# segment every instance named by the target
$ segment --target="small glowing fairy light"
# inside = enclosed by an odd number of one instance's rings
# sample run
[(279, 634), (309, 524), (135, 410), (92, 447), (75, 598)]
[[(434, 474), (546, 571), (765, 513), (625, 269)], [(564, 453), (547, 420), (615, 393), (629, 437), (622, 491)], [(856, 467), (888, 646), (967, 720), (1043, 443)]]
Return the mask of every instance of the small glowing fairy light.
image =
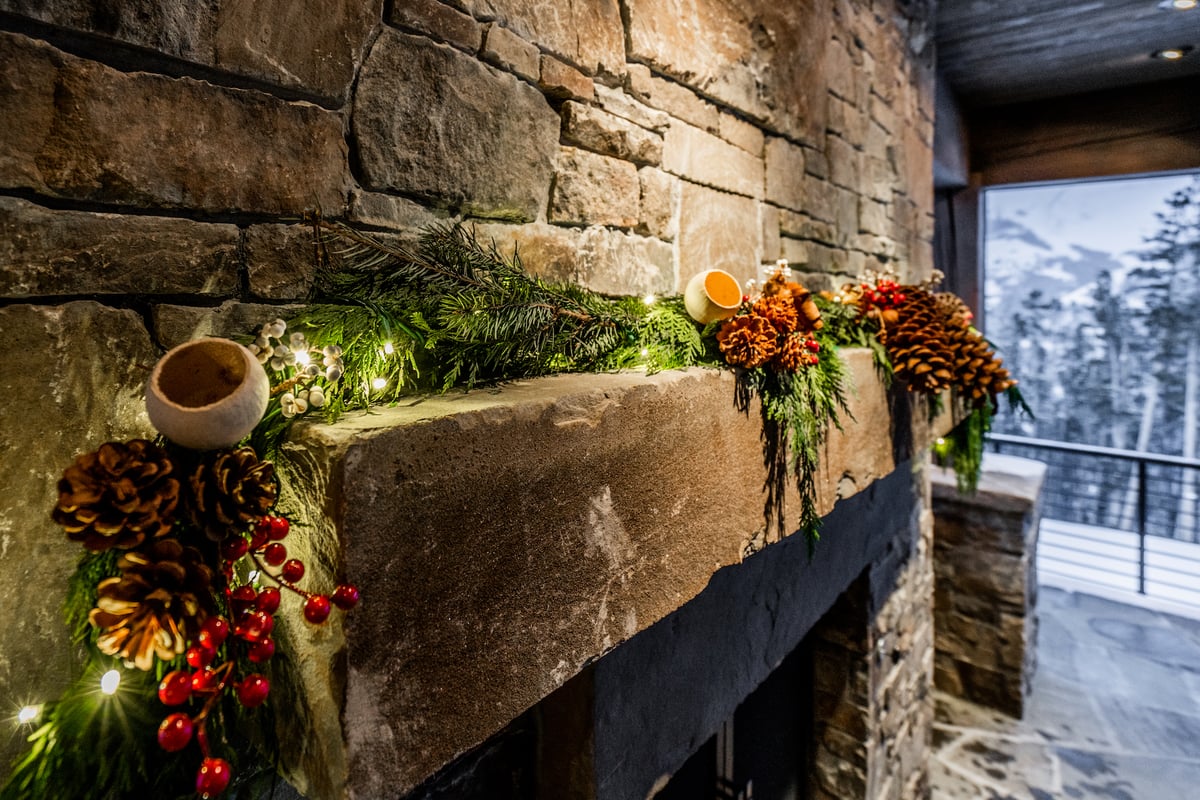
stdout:
[(640, 352), (641, 356), (645, 357), (649, 355), (649, 351), (648, 348), (642, 348)]
[(936, 441), (936, 445), (939, 446), (943, 446), (945, 443), (945, 439), (941, 437), (939, 437)]
[(121, 680), (121, 676), (119, 671), (114, 669), (106, 672), (102, 677), (100, 683), (101, 691), (106, 695), (111, 695), (115, 694), (119, 687)]
[(395, 351), (393, 344), (389, 341), (384, 343), (383, 348), (383, 353), (388, 356), (392, 355)]
[(387, 386), (388, 382), (387, 378), (383, 377), (377, 377), (372, 380), (371, 384), (373, 389), (377, 391), (383, 389)]
[(309, 354), (306, 350), (299, 350), (294, 352), (295, 361), (296, 365), (303, 367), (308, 365), (311, 361)]
[(643, 297), (643, 303), (648, 306), (654, 305), (657, 299), (655, 295), (650, 293)]
[(20, 724), (29, 724), (37, 719), (41, 712), (41, 705), (28, 705), (23, 707), (19, 710), (17, 718)]

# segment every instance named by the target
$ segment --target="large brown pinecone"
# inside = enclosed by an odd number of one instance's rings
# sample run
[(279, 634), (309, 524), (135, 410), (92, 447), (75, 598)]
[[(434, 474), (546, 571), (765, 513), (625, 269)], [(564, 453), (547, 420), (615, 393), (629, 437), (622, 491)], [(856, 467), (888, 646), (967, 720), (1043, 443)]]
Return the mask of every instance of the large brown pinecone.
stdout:
[(897, 321), (882, 327), (879, 337), (888, 350), (897, 376), (903, 380), (910, 390), (934, 395), (949, 387), (954, 377), (952, 366), (953, 357), (946, 327), (933, 294), (915, 287), (906, 287), (906, 301), (897, 308)]
[(776, 331), (780, 334), (786, 335), (795, 330), (799, 321), (799, 313), (795, 304), (790, 297), (772, 296), (764, 295), (755, 302), (752, 308), (753, 313), (767, 320)]
[(823, 327), (824, 323), (811, 293), (801, 284), (788, 280), (781, 274), (776, 274), (763, 285), (763, 298), (779, 298), (791, 301), (797, 313), (797, 322), (789, 331), (793, 329), (806, 333), (819, 330)]
[(98, 553), (113, 547), (125, 549), (136, 547), (146, 539), (163, 536), (170, 531), (179, 497), (179, 483), (172, 474), (173, 465), (166, 451), (146, 439), (135, 439), (125, 443), (111, 442), (103, 444), (97, 451), (80, 455), (65, 471), (58, 483), (59, 498), (52, 515), (53, 520), (64, 527), (69, 538)]
[(209, 538), (219, 541), (231, 533), (242, 532), (251, 527), (267, 514), (276, 501), (277, 489), (273, 464), (266, 461), (260, 461), (252, 448), (246, 447), (235, 450), (217, 450), (205, 455), (192, 472), (189, 479), (191, 516), (195, 525), (203, 530)]
[(778, 333), (768, 320), (753, 313), (734, 317), (726, 321), (717, 335), (719, 347), (727, 362), (733, 366), (740, 366), (752, 369), (763, 365), (774, 356), (778, 348)]
[(936, 296), (936, 302), (947, 330), (947, 339), (952, 355), (953, 382), (960, 395), (976, 407), (1015, 384), (1009, 373), (983, 336), (971, 327), (972, 314), (961, 299), (951, 293), (942, 293)]
[(174, 537), (157, 540), (142, 548), (125, 552), (117, 562), (122, 575), (103, 580), (98, 586), (97, 607), (90, 612), (89, 621), (101, 631), (97, 644), (102, 653), (122, 658), (145, 672), (152, 668), (154, 657), (168, 661), (184, 653), (189, 637), (194, 636), (203, 622), (214, 610), (211, 588), (213, 574), (195, 547), (185, 547)]
[(779, 370), (795, 373), (808, 364), (808, 359), (811, 354), (804, 346), (804, 338), (800, 335), (792, 335), (785, 337), (772, 363)]

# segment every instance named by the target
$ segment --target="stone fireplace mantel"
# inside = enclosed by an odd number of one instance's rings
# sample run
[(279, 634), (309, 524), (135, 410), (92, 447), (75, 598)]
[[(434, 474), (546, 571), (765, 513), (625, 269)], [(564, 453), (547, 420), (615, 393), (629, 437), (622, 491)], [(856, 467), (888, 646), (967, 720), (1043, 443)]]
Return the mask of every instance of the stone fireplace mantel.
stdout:
[[(306, 494), (287, 499), (292, 512), (318, 533), (307, 556), (313, 568), (342, 573), (361, 588), (365, 601), (340, 629), (331, 625), (299, 644), (295, 666), (305, 686), (312, 731), (300, 756), (300, 787), (314, 796), (399, 797), (458, 756), (479, 744), (605, 654), (697, 598), (721, 569), (738, 564), (774, 539), (774, 526), (764, 525), (765, 473), (758, 408), (742, 413), (734, 405), (735, 378), (727, 371), (694, 369), (648, 376), (638, 373), (561, 376), (509, 384), (498, 389), (448, 394), (345, 418), (335, 426), (305, 424), (294, 433), (281, 466), (311, 476), (290, 485)], [(949, 413), (928, 424), (923, 413), (909, 414), (907, 398), (885, 391), (865, 350), (843, 351), (856, 387), (843, 431), (831, 430), (817, 479), (821, 514), (887, 477), (951, 424)], [(858, 543), (828, 538), (818, 544), (819, 556), (843, 547), (827, 606), (882, 548), (867, 532)], [(886, 519), (886, 501), (879, 500), (871, 513)]]

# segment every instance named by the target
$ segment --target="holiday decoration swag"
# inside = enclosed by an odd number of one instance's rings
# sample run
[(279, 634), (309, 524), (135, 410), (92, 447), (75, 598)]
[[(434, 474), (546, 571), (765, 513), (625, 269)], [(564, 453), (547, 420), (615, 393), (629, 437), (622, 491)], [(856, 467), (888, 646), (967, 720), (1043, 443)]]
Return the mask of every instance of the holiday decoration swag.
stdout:
[(945, 390), (969, 411), (947, 446), (965, 489), (973, 486), (988, 425), (1000, 392), (1019, 402), (1011, 380), (959, 298), (921, 286), (900, 286), (890, 273), (872, 273), (834, 293), (814, 294), (795, 281), (783, 261), (765, 282), (744, 287), (721, 269), (701, 272), (679, 297), (607, 297), (573, 285), (542, 281), (461, 226), (434, 226), (412, 248), (317, 218), (318, 276), (312, 302), (290, 320), (270, 320), (244, 342), (204, 338), (172, 348), (153, 369), (146, 390), (147, 412), (160, 437), (104, 444), (66, 466), (50, 517), (83, 552), (68, 589), (64, 615), (87, 660), (77, 680), (55, 701), (22, 709), (19, 720), (31, 728), (29, 747), (0, 794), (0, 799), (145, 796), (210, 798), (244, 789), (253, 794), (276, 778), (272, 659), (280, 645), (273, 632), (284, 594), (296, 596), (304, 624), (323, 625), (335, 609), (350, 611), (360, 598), (354, 585), (308, 586), (305, 564), (288, 552), (292, 526), (276, 506), (282, 478), (272, 462), (292, 422), (317, 410), (333, 423), (344, 411), (393, 402), (402, 395), (547, 374), (641, 368), (651, 372), (699, 365), (736, 371), (739, 403), (759, 397), (765, 447), (786, 455), (786, 468), (769, 471), (766, 514), (782, 536), (790, 526), (782, 514), (785, 481), (794, 480), (801, 500), (798, 528), (815, 544), (819, 531), (814, 479), (825, 434), (847, 411), (848, 380), (839, 347), (870, 347), (882, 377), (927, 400), (932, 414)]

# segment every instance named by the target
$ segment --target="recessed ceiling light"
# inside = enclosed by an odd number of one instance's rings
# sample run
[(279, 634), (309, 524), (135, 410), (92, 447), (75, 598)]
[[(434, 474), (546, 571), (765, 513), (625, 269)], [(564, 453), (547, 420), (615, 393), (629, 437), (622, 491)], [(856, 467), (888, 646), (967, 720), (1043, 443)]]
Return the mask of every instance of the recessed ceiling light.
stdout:
[(1175, 61), (1181, 59), (1194, 49), (1190, 46), (1184, 46), (1175, 48), (1168, 48), (1154, 52), (1152, 55), (1154, 58), (1171, 61)]

